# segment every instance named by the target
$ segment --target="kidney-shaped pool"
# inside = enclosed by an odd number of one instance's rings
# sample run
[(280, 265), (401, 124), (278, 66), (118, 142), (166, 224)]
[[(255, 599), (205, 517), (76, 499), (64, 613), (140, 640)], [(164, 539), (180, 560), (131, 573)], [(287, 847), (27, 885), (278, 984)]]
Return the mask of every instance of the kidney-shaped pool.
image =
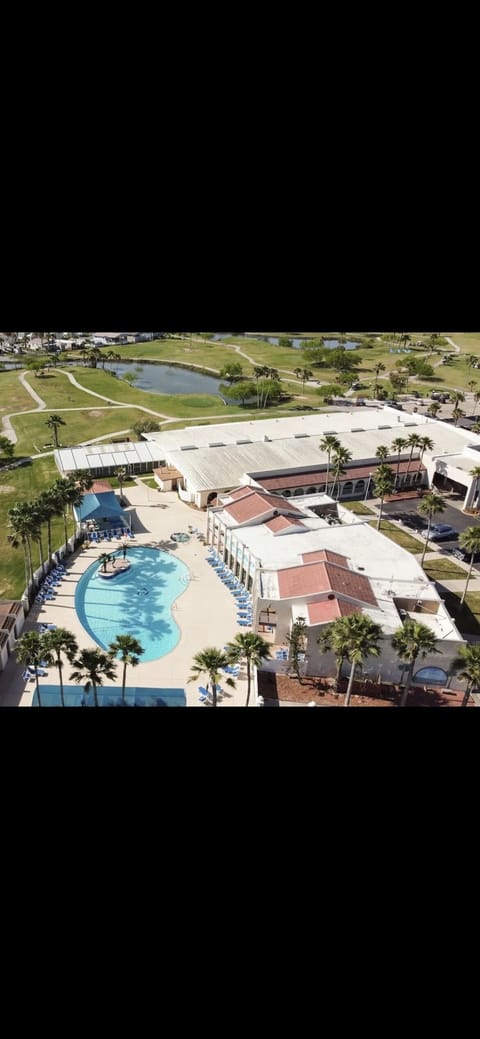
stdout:
[[(128, 547), (128, 559), (131, 564), (130, 569), (107, 581), (98, 578), (99, 560), (95, 561), (78, 581), (75, 597), (75, 605), (78, 616), (85, 629), (103, 649), (108, 650), (109, 645), (119, 634), (128, 634), (140, 640), (145, 652), (141, 655), (141, 662), (159, 659), (173, 650), (179, 641), (180, 630), (172, 614), (174, 601), (185, 591), (190, 579), (188, 568), (184, 563), (166, 552), (148, 547)], [(121, 559), (122, 553), (121, 548), (115, 555)]]

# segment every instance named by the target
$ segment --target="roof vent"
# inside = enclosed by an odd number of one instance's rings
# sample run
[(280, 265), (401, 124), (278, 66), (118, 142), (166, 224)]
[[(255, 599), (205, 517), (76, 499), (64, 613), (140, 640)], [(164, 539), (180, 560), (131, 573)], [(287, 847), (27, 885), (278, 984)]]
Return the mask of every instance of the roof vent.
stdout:
[(335, 599), (335, 595), (333, 594), (328, 594), (327, 598), (329, 599), (327, 600), (333, 600)]
[(181, 445), (180, 450), (184, 451), (188, 450), (192, 450), (196, 449), (196, 445), (192, 445), (194, 444), (190, 445)]

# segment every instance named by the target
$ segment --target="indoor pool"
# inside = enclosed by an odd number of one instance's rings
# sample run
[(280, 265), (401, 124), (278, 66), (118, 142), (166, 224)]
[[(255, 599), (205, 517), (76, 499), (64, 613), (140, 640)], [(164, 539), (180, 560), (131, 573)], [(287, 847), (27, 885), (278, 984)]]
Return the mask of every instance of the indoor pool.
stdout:
[(78, 583), (75, 596), (75, 605), (78, 616), (83, 626), (96, 643), (106, 650), (118, 634), (129, 634), (140, 641), (144, 649), (141, 659), (142, 663), (158, 659), (172, 651), (179, 641), (180, 631), (172, 613), (175, 601), (185, 590), (189, 582), (189, 571), (185, 564), (166, 552), (146, 547), (129, 547), (127, 557), (131, 564), (131, 568), (111, 581), (102, 581), (97, 575), (99, 564), (98, 559), (89, 567)]

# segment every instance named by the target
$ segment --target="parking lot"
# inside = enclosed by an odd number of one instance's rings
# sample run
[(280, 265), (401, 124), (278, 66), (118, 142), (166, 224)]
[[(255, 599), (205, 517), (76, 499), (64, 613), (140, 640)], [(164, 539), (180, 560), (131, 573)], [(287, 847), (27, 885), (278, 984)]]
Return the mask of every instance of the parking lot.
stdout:
[[(383, 515), (391, 521), (397, 516), (401, 516), (404, 520), (401, 527), (408, 531), (418, 531), (427, 527), (427, 520), (417, 512), (421, 500), (415, 501), (404, 500), (404, 501), (385, 503), (383, 511)], [(450, 524), (459, 534), (468, 527), (479, 525), (480, 519), (463, 514), (458, 508), (447, 504), (444, 513), (433, 516), (433, 523), (443, 523)], [(437, 551), (441, 554), (450, 555), (452, 551), (458, 544), (458, 538), (437, 542), (429, 542), (428, 551)], [(474, 569), (480, 571), (480, 563), (474, 564)], [(423, 548), (419, 542), (419, 553)]]

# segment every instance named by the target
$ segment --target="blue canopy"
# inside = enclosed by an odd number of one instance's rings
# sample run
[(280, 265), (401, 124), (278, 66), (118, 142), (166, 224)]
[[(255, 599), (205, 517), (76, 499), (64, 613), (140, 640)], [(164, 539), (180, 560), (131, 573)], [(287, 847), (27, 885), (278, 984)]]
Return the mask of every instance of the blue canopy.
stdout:
[(81, 505), (74, 508), (78, 521), (84, 521), (88, 519), (111, 518), (116, 521), (119, 517), (124, 517), (124, 512), (119, 501), (113, 491), (96, 494), (90, 493), (84, 495), (83, 500)]

